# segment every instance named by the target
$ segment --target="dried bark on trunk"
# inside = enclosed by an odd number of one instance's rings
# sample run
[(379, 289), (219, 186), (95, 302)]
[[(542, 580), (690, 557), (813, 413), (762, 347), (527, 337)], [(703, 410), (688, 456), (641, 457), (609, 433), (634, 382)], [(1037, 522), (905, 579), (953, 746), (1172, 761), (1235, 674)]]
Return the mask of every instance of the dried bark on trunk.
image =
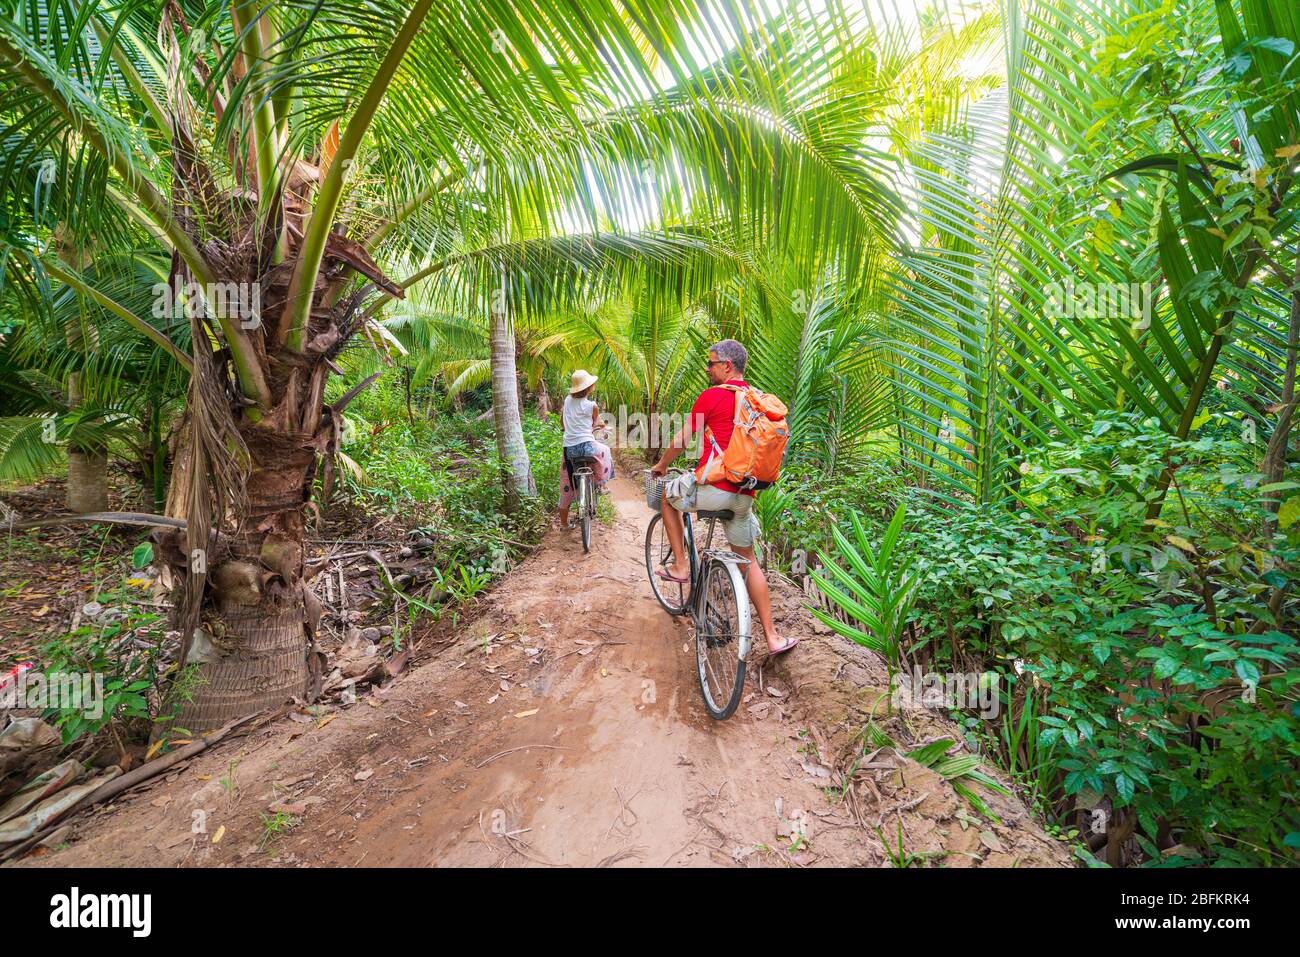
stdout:
[(66, 505), (69, 511), (80, 514), (108, 511), (107, 471), (108, 459), (107, 452), (101, 449), (90, 451), (79, 449), (69, 449), (67, 456), (68, 468), (66, 491)]

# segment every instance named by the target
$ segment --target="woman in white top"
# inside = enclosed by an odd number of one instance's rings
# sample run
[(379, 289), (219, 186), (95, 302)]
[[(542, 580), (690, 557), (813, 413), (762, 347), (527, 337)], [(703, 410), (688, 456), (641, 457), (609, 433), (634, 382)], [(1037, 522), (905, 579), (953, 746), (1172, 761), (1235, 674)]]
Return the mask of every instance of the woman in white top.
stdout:
[(569, 508), (577, 492), (573, 487), (571, 464), (573, 460), (585, 457), (594, 458), (593, 477), (599, 489), (613, 476), (612, 454), (608, 446), (595, 439), (595, 430), (599, 425), (600, 406), (590, 397), (597, 378), (582, 368), (573, 373), (570, 392), (563, 402), (564, 448), (561, 476), (561, 492), (559, 506), (560, 527), (569, 528)]

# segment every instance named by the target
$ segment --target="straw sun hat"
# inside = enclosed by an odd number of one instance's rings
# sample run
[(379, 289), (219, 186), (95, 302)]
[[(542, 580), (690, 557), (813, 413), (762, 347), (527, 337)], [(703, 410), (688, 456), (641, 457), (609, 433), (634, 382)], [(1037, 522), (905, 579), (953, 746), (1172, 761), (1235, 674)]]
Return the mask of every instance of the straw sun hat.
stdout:
[(598, 380), (597, 376), (592, 375), (583, 369), (577, 369), (572, 376), (570, 394), (576, 394), (588, 388)]

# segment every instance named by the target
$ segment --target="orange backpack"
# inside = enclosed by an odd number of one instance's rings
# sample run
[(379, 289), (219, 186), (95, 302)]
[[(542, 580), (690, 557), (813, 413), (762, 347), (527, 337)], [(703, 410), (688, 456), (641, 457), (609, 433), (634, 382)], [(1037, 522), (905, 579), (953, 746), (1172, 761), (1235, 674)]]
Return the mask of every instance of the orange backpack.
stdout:
[(736, 402), (733, 433), (725, 451), (720, 448), (710, 429), (706, 427), (705, 434), (713, 448), (713, 456), (696, 470), (697, 481), (704, 486), (727, 480), (743, 489), (762, 490), (774, 484), (779, 476), (781, 463), (790, 432), (786, 421), (787, 407), (776, 397), (753, 388), (727, 384), (720, 387), (736, 393)]

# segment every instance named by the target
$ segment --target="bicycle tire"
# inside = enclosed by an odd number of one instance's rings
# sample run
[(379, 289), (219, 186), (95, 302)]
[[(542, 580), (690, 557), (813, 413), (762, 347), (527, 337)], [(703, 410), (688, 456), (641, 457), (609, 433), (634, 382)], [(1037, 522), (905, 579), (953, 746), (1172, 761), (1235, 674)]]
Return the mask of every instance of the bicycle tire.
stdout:
[(645, 562), (653, 593), (661, 606), (671, 615), (679, 616), (685, 613), (689, 605), (689, 586), (663, 580), (658, 577), (656, 571), (662, 568), (667, 568), (671, 561), (671, 550), (662, 522), (662, 514), (656, 514), (652, 518), (647, 529), (645, 544)]
[(718, 559), (711, 559), (701, 580), (700, 610), (696, 624), (696, 645), (697, 671), (705, 709), (714, 720), (724, 720), (734, 713), (743, 692), (749, 631), (750, 608), (747, 590), (738, 568), (734, 565)]
[[(589, 553), (591, 549), (591, 534), (593, 521), (592, 516), (592, 510), (589, 505), (583, 508), (581, 515), (581, 530), (584, 553)], [(585, 498), (589, 499), (593, 494), (589, 480), (584, 476)]]

